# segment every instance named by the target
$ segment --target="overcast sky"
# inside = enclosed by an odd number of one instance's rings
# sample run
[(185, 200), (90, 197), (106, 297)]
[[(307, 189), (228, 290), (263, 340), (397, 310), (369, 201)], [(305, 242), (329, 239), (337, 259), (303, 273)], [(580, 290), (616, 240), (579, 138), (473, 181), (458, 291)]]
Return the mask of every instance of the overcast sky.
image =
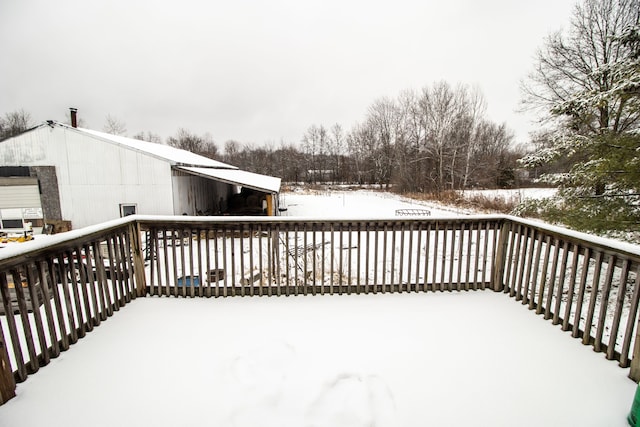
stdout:
[(516, 132), (517, 142), (525, 142), (532, 118), (516, 112), (520, 98), (519, 81), (532, 69), (534, 53), (549, 33), (567, 26), (574, 0), (400, 0), (386, 1), (312, 0), (169, 0), (0, 0), (0, 114), (22, 108), (30, 113), (35, 123), (49, 119), (68, 120), (68, 107), (76, 107), (85, 127), (102, 130), (107, 114), (125, 123), (129, 137), (140, 131), (151, 131), (165, 138), (183, 127), (199, 134), (209, 132), (220, 147), (228, 139), (255, 144), (289, 142), (298, 143), (309, 125), (339, 123), (347, 130), (365, 118), (368, 106), (381, 96), (395, 97), (404, 89), (420, 89), (438, 80), (480, 86), (488, 103), (488, 114), (493, 121), (505, 122)]

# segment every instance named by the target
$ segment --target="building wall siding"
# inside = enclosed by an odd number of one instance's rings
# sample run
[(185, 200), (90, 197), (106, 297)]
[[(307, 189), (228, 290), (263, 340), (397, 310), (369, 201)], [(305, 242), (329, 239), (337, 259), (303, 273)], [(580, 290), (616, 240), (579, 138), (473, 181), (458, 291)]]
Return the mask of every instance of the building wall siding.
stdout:
[[(54, 167), (59, 195), (60, 215), (62, 219), (71, 221), (73, 229), (110, 220), (120, 216), (120, 203), (136, 203), (138, 213), (168, 215), (173, 214), (171, 170), (168, 162), (79, 132), (73, 129), (44, 126), (14, 138), (0, 142), (0, 164), (7, 166), (43, 166)], [(40, 181), (46, 187), (55, 186), (54, 177), (50, 173)]]

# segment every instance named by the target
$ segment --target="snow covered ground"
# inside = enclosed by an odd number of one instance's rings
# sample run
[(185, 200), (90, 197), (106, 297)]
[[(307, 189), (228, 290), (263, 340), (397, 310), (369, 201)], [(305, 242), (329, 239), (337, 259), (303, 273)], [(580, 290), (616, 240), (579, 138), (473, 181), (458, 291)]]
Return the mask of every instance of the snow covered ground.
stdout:
[(0, 426), (45, 426), (53, 417), (64, 426), (179, 426), (194, 425), (229, 426), (516, 426), (624, 426), (636, 385), (626, 377), (629, 371), (617, 366), (503, 294), (480, 292), (453, 293), (206, 299), (144, 298), (133, 302), (17, 388), (18, 396), (0, 408)]
[(433, 203), (409, 199), (395, 194), (368, 190), (344, 191), (325, 191), (307, 192), (298, 190), (281, 194), (281, 203), (287, 210), (283, 212), (283, 216), (295, 216), (333, 218), (393, 218), (397, 209), (420, 209), (430, 211), (431, 216), (448, 217), (456, 216), (460, 214), (455, 208), (447, 208)]
[[(144, 425), (281, 426), (515, 426), (624, 426), (637, 384), (627, 378), (629, 372), (590, 348), (502, 293), (480, 292), (210, 299), (156, 298), (136, 299), (17, 388), (17, 397), (0, 407), (0, 426), (36, 426), (54, 423), (70, 426)], [(396, 209), (430, 209), (432, 216), (451, 216), (457, 214), (434, 206), (376, 192), (358, 191), (316, 194), (285, 193), (287, 215), (323, 217), (393, 217)]]

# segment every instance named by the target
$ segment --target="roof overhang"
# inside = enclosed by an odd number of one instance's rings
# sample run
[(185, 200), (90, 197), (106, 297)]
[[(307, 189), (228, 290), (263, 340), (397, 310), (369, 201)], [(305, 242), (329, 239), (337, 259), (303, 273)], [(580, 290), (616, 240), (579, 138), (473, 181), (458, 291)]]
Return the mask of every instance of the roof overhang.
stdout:
[(194, 175), (223, 182), (229, 184), (236, 185), (267, 193), (279, 193), (281, 182), (280, 178), (253, 173), (237, 169), (225, 169), (179, 166), (174, 166), (175, 169)]

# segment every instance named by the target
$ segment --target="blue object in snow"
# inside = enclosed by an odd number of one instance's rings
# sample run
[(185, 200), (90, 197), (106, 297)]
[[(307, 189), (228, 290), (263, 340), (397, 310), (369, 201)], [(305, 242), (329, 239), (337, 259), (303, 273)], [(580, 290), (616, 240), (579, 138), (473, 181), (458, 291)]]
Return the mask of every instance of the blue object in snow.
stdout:
[(198, 287), (200, 286), (199, 277), (197, 276), (184, 276), (177, 279), (177, 286), (191, 286)]

